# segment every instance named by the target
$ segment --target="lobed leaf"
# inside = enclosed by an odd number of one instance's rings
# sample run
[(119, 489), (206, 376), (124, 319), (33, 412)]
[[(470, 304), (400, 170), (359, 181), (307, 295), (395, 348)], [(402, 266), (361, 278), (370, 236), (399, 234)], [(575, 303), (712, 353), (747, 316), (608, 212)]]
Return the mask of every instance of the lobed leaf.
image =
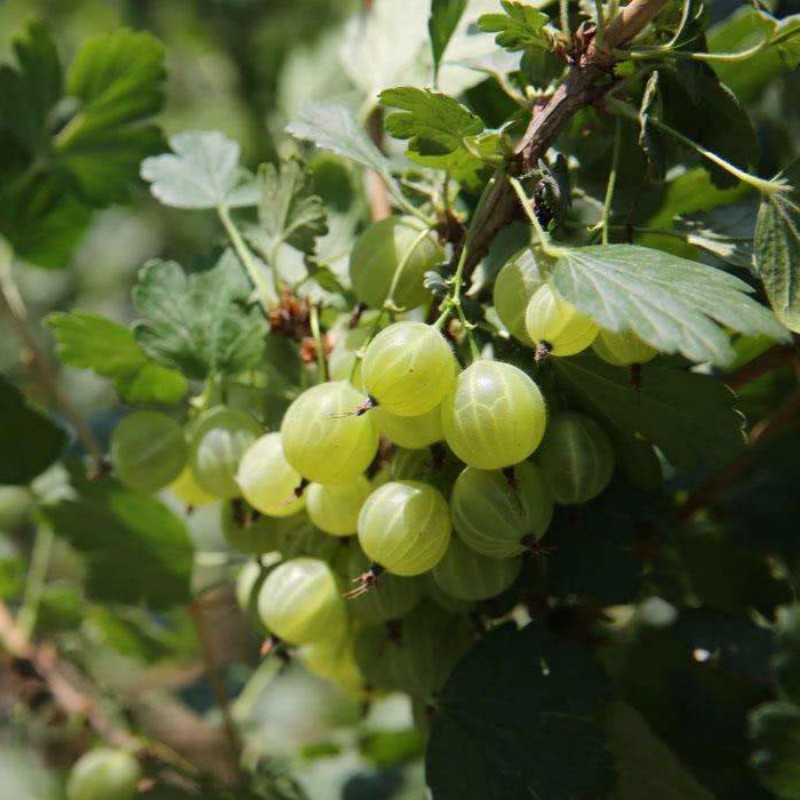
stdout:
[(48, 125), (52, 110), (61, 97), (63, 90), (62, 69), (56, 48), (47, 25), (41, 21), (30, 22), (24, 33), (14, 40), (13, 45), (18, 64), (17, 70), (9, 65), (0, 65), (0, 130), (6, 130), (14, 139), (16, 144), (32, 156), (41, 152), (46, 144), (49, 134)]
[(256, 366), (260, 362), (264, 347), (265, 324), (259, 307), (249, 305), (250, 285), (235, 255), (228, 249), (211, 268), (189, 274), (174, 261), (154, 261), (145, 266), (133, 291), (134, 301), (143, 318), (134, 324), (135, 338), (146, 353), (157, 362), (180, 371), (188, 378), (202, 380), (214, 375), (234, 375)]
[(187, 131), (171, 137), (168, 143), (174, 152), (146, 158), (141, 165), (141, 177), (151, 183), (151, 193), (164, 205), (187, 209), (231, 208), (253, 206), (258, 203), (258, 189), (250, 174), (240, 167), (240, 145), (217, 131)]
[(288, 133), (299, 139), (312, 142), (318, 147), (355, 162), (388, 178), (390, 172), (388, 160), (369, 138), (346, 107), (339, 105), (316, 103), (304, 105), (298, 118), (287, 125), (286, 129)]
[(277, 168), (271, 164), (263, 165), (258, 173), (259, 201), (258, 207), (259, 219), (262, 227), (275, 245), (285, 242), (304, 253), (312, 254), (316, 247), (316, 239), (327, 234), (326, 212), (321, 198), (311, 193), (311, 176), (297, 159), (291, 159)]
[(392, 136), (408, 141), (408, 155), (411, 160), (430, 168), (446, 170), (455, 178), (464, 182), (474, 183), (476, 175), (489, 164), (497, 160), (501, 153), (501, 139), (499, 133), (486, 131), (482, 120), (455, 99), (440, 93), (409, 87), (387, 89), (380, 94), (380, 101), (384, 106), (400, 109), (387, 115), (385, 122), (386, 131)]
[(70, 132), (73, 139), (99, 128), (110, 128), (141, 121), (159, 112), (163, 104), (166, 74), (163, 45), (149, 33), (121, 29), (111, 34), (92, 37), (84, 42), (67, 72), (66, 85), (68, 94), (80, 101), (78, 115)]
[(81, 47), (67, 73), (66, 90), (78, 102), (71, 120), (54, 140), (54, 160), (58, 168), (68, 173), (72, 184), (83, 199), (93, 207), (126, 200), (129, 181), (136, 176), (140, 162), (163, 147), (163, 136), (155, 126), (141, 124), (158, 112), (163, 105), (166, 75), (163, 45), (151, 34), (123, 29), (110, 34), (90, 38)]
[(162, 366), (149, 359), (129, 329), (110, 320), (86, 312), (53, 313), (45, 320), (56, 341), (56, 353), (63, 364), (80, 369), (90, 369), (99, 375), (113, 380), (116, 390), (125, 401), (136, 404), (151, 403), (175, 403), (185, 396), (188, 389), (187, 381), (179, 372)]
[(496, 34), (495, 40), (499, 46), (511, 51), (539, 49), (550, 49), (551, 43), (544, 30), (545, 25), (549, 22), (549, 16), (528, 3), (516, 2), (509, 0), (502, 0), (503, 13), (484, 14), (479, 20), (479, 26), (482, 31)]
[(727, 333), (720, 325), (745, 334), (762, 334), (777, 341), (788, 341), (788, 333), (771, 312), (746, 295), (752, 290), (744, 282), (725, 272), (658, 250), (630, 245), (600, 245), (565, 250), (555, 265), (553, 279), (558, 290), (569, 301), (596, 320), (601, 327), (612, 331), (631, 330), (662, 353), (679, 352), (693, 361), (725, 365), (735, 357)]

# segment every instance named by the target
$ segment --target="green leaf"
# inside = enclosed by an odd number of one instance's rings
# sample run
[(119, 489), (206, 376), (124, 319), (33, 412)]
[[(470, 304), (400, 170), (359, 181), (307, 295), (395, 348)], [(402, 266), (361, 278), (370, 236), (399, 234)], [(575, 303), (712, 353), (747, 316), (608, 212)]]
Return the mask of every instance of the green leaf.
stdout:
[(702, 605), (731, 614), (748, 615), (755, 610), (767, 619), (774, 619), (776, 607), (791, 601), (792, 591), (790, 582), (777, 576), (771, 563), (763, 554), (751, 548), (739, 545), (732, 537), (721, 532), (704, 529), (695, 533), (688, 533), (680, 537), (675, 544), (685, 576), (686, 584)]
[(430, 168), (448, 170), (455, 179), (464, 180), (482, 169), (500, 156), (500, 136), (494, 132), (486, 132), (483, 121), (455, 99), (440, 93), (409, 87), (389, 89), (381, 93), (380, 100), (384, 106), (401, 109), (388, 115), (385, 120), (386, 130), (391, 136), (408, 141), (408, 155), (411, 160)]
[(150, 663), (173, 654), (165, 640), (163, 628), (153, 624), (153, 619), (141, 614), (131, 613), (122, 614), (119, 610), (101, 606), (95, 606), (90, 608), (83, 623), (93, 641), (111, 649), (127, 657)]
[(573, 358), (553, 360), (559, 383), (584, 410), (621, 432), (640, 436), (658, 447), (676, 468), (690, 470), (702, 467), (713, 469), (726, 465), (739, 454), (744, 444), (743, 419), (735, 409), (735, 396), (726, 386), (708, 376), (647, 365), (641, 367), (641, 387), (633, 387), (627, 370), (610, 366), (587, 353)]
[(754, 258), (755, 268), (763, 283), (772, 308), (783, 323), (792, 331), (800, 332), (800, 208), (780, 194), (762, 199), (756, 224)]
[(65, 194), (54, 177), (48, 176), (39, 180), (17, 196), (15, 203), (0, 210), (0, 228), (18, 257), (38, 266), (51, 269), (64, 269), (70, 266), (72, 253), (82, 240), (90, 223), (92, 212), (90, 208), (71, 195)]
[(662, 353), (679, 352), (694, 361), (724, 365), (734, 358), (728, 334), (720, 325), (748, 334), (763, 334), (779, 341), (788, 341), (788, 333), (770, 311), (747, 296), (752, 291), (746, 283), (725, 272), (658, 250), (629, 245), (601, 245), (565, 250), (557, 262), (553, 274), (555, 285), (564, 297), (593, 318), (604, 328), (612, 331), (631, 330)]
[(84, 42), (67, 72), (66, 85), (68, 94), (80, 100), (78, 116), (71, 124), (71, 136), (77, 138), (94, 129), (102, 128), (106, 129), (140, 121), (159, 112), (164, 102), (164, 84), (166, 77), (163, 45), (149, 33), (120, 29), (111, 34), (92, 37)]
[(787, 699), (797, 704), (800, 699), (800, 606), (792, 605), (779, 610), (775, 627), (776, 643), (776, 654), (773, 661), (773, 667), (782, 695)]
[[(749, 746), (746, 736), (746, 717), (753, 706), (767, 698), (769, 677), (764, 671), (765, 649), (771, 638), (769, 632), (744, 617), (732, 617), (692, 609), (681, 612), (678, 622), (665, 627), (637, 624), (626, 626), (622, 647), (615, 649), (622, 696), (635, 707), (676, 755), (712, 793), (726, 800), (768, 800), (769, 796), (761, 793), (746, 763)], [(757, 669), (743, 669), (739, 659), (739, 653), (746, 653), (745, 662), (760, 661)]]
[(58, 148), (55, 162), (65, 173), (82, 202), (94, 207), (104, 207), (110, 204), (127, 202), (131, 184), (136, 179), (141, 161), (163, 149), (164, 141), (160, 130), (154, 126), (129, 126), (125, 127), (91, 130), (78, 137), (70, 138), (68, 143)]
[[(744, 5), (709, 29), (707, 33), (709, 51), (716, 53), (733, 53), (746, 51), (766, 41), (774, 30), (775, 22), (774, 18), (751, 5)], [(717, 61), (714, 65), (715, 71), (723, 83), (732, 89), (742, 101), (750, 101), (782, 70), (782, 62), (776, 50), (762, 49), (746, 61), (746, 66), (736, 61)]]
[(284, 242), (309, 255), (314, 252), (317, 238), (323, 236), (328, 232), (325, 209), (321, 198), (311, 192), (312, 177), (298, 160), (292, 158), (277, 168), (270, 164), (262, 165), (257, 176), (260, 195), (258, 210), (261, 225), (276, 246)]
[(792, 703), (775, 702), (759, 706), (750, 716), (750, 733), (755, 748), (750, 761), (762, 784), (782, 800), (795, 800), (800, 793), (800, 709)]
[(795, 14), (781, 19), (770, 38), (768, 46), (776, 51), (788, 69), (795, 69), (800, 63), (800, 14)]
[(131, 403), (175, 403), (185, 396), (188, 389), (187, 381), (180, 373), (157, 364), (147, 357), (131, 331), (125, 327), (105, 318), (85, 312), (53, 313), (45, 320), (56, 341), (56, 352), (63, 364), (80, 369), (90, 369), (99, 375), (113, 380), (117, 391), (123, 399)]
[(622, 702), (615, 702), (608, 705), (605, 716), (605, 728), (609, 738), (610, 748), (615, 757), (618, 777), (617, 787), (611, 800), (713, 800), (715, 799), (686, 769), (670, 749), (653, 731), (647, 722), (634, 707)]
[(18, 71), (8, 65), (0, 66), (0, 128), (8, 131), (19, 146), (32, 156), (42, 153), (48, 139), (51, 112), (61, 97), (63, 89), (61, 66), (55, 45), (50, 35), (48, 26), (43, 21), (34, 21), (29, 24), (25, 32), (14, 40), (13, 46), (19, 66)]
[[(800, 14), (792, 14), (779, 19), (760, 9), (743, 9), (732, 17), (727, 26), (720, 26), (723, 36), (717, 35), (715, 51), (725, 50), (735, 53), (744, 52), (753, 49), (752, 56), (738, 61), (747, 63), (749, 69), (754, 58), (762, 58), (765, 53), (771, 51), (777, 54), (787, 69), (795, 69), (800, 63)], [(731, 36), (728, 27), (733, 28), (738, 35), (737, 47), (733, 47), (729, 40)], [(763, 44), (762, 50), (755, 50), (758, 44)], [(720, 42), (719, 38), (724, 38), (725, 42)]]
[(642, 561), (633, 553), (639, 531), (656, 522), (663, 508), (653, 508), (642, 493), (615, 481), (599, 498), (584, 506), (585, 512), (578, 518), (569, 510), (558, 509), (547, 532), (545, 545), (554, 551), (547, 556), (546, 579), (549, 592), (563, 596), (584, 596), (599, 606), (620, 605), (634, 601), (640, 592), (642, 580)]
[(42, 509), (57, 535), (64, 538), (85, 557), (87, 567), (86, 590), (91, 599), (100, 602), (135, 604), (142, 603), (153, 609), (164, 609), (186, 601), (190, 595), (190, 576), (193, 558), (192, 546), (183, 522), (150, 493), (127, 490), (108, 478), (98, 483), (84, 482), (79, 488), (79, 497)]
[(413, 761), (425, 754), (425, 743), (420, 733), (416, 729), (398, 730), (377, 731), (366, 734), (359, 743), (359, 749), (362, 755), (377, 767), (383, 769), (387, 769)]
[(140, 124), (160, 111), (164, 101), (165, 66), (163, 45), (150, 34), (122, 29), (111, 34), (92, 37), (84, 43), (67, 73), (67, 92), (78, 101), (75, 114), (55, 139), (54, 158), (56, 165), (67, 173), (79, 194), (92, 206), (101, 206), (126, 200), (129, 182), (136, 177), (140, 162), (163, 147), (163, 139), (157, 127)]
[(671, 227), (675, 217), (708, 211), (715, 208), (735, 203), (748, 195), (753, 190), (742, 182), (732, 189), (720, 189), (713, 184), (707, 171), (699, 166), (687, 171), (668, 183), (665, 189), (663, 202), (660, 208), (647, 222), (648, 227)]
[(452, 36), (463, 14), (467, 4), (467, 0), (432, 0), (428, 28), (434, 63), (434, 77), (437, 74), (443, 55)]
[(410, 87), (401, 87), (381, 92), (380, 101), (385, 106), (402, 110), (388, 115), (385, 121), (387, 133), (397, 138), (409, 140), (409, 149), (420, 154), (445, 155), (462, 148), (464, 139), (482, 133), (485, 127), (482, 120), (455, 99), (441, 93)]
[(67, 442), (67, 436), (64, 430), (51, 420), (47, 415), (30, 404), (16, 386), (0, 374), (0, 419), (2, 423), (2, 446), (0, 450), (0, 484), (25, 485), (41, 473), (59, 457)]
[(143, 268), (133, 294), (134, 301), (143, 318), (133, 326), (136, 340), (150, 357), (162, 364), (180, 371), (189, 378), (202, 380), (214, 375), (234, 375), (256, 366), (260, 361), (264, 347), (265, 324), (259, 307), (249, 304), (251, 288), (238, 260), (231, 250), (227, 250), (213, 267), (189, 274), (177, 262), (153, 261)]
[(350, 111), (342, 105), (315, 103), (303, 107), (298, 118), (292, 121), (286, 128), (287, 132), (298, 139), (312, 142), (318, 147), (355, 162), (388, 178), (390, 171), (388, 159), (383, 155), (358, 124)]
[(602, 796), (611, 778), (610, 756), (606, 748), (606, 738), (594, 718), (608, 691), (608, 681), (583, 647), (553, 642), (542, 627), (532, 624), (520, 631), (511, 623), (491, 631), (465, 656), (445, 685), (433, 723), (426, 764), (428, 784), (436, 800), (507, 800), (526, 797), (565, 800), (579, 796)]
[(141, 177), (151, 183), (151, 193), (164, 205), (187, 209), (209, 209), (223, 206), (230, 208), (252, 206), (258, 203), (258, 189), (250, 174), (240, 166), (240, 145), (217, 131), (188, 131), (170, 137), (169, 144), (174, 153), (159, 155), (145, 159), (141, 166)]
[(551, 49), (551, 40), (543, 28), (549, 21), (548, 15), (529, 4), (507, 0), (502, 0), (501, 4), (505, 13), (484, 14), (479, 20), (479, 26), (482, 31), (496, 34), (495, 38), (498, 45), (510, 51), (541, 49)]
[[(686, 110), (684, 131), (706, 148), (744, 170), (751, 168), (759, 162), (759, 142), (751, 119), (732, 91), (722, 83), (708, 65), (692, 62), (679, 64), (679, 78), (684, 86), (688, 86), (687, 102), (680, 105)], [(729, 188), (738, 184), (738, 179), (707, 161), (702, 164), (708, 170), (713, 182), (721, 188)], [(674, 106), (676, 98), (671, 98)]]

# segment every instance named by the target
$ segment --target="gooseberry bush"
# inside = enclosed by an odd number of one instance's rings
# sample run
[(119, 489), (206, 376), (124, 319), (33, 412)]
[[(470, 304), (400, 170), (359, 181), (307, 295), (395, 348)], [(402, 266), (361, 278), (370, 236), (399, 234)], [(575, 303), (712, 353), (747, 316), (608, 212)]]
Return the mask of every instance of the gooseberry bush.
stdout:
[[(45, 25), (34, 23), (16, 42), (16, 63), (0, 70), (2, 309), (23, 336), (41, 392), (0, 381), (0, 524), (27, 559), (20, 575), (1, 579), (0, 639), (33, 718), (47, 711), (85, 720), (88, 732), (67, 786), (70, 799), (303, 797), (300, 762), (355, 748), (371, 770), (397, 779), (358, 797), (423, 796), (412, 767), (424, 752), (426, 786), (434, 800), (794, 798), (800, 795), (800, 616), (793, 593), (800, 548), (797, 495), (800, 236), (797, 109), (770, 110), (799, 89), (800, 16), (757, 4), (722, 13), (693, 0), (569, 3), (433, 1), (407, 4), (375, 1), (357, 13), (342, 35), (340, 93), (310, 89), (286, 124), (279, 162), (250, 168), (236, 143), (217, 131), (182, 131), (165, 140), (151, 119), (163, 103), (164, 53), (152, 36), (124, 31), (87, 42), (64, 68)], [(81, 310), (60, 310), (45, 319), (60, 364), (110, 379), (124, 407), (107, 436), (72, 412), (26, 318), (14, 273), (65, 265), (95, 209), (129, 201), (137, 179), (167, 211), (198, 217), (216, 232), (212, 249), (144, 263), (131, 293), (136, 317), (130, 326)], [(191, 757), (114, 686), (94, 685), (87, 641), (127, 659), (157, 661), (186, 655), (180, 631), (189, 619), (196, 624), (224, 733), (214, 759)], [(296, 757), (298, 777), (251, 751), (245, 707), (266, 687), (303, 668), (355, 702), (354, 736)], [(210, 643), (204, 599), (234, 586), (251, 654), (234, 681)], [(84, 564), (73, 609), (60, 605), (47, 582), (47, 554), (56, 541)], [(379, 737), (358, 726), (392, 694), (408, 705), (406, 728)], [(199, 514), (225, 536), (212, 555), (189, 531)], [(340, 70), (322, 60), (308, 70)]]

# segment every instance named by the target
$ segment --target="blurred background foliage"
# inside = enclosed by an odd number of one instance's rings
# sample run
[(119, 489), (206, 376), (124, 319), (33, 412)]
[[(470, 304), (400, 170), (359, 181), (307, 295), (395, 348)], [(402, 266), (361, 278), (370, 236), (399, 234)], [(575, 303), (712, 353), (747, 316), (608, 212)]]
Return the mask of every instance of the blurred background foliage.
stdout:
[[(168, 75), (166, 108), (157, 120), (167, 136), (186, 129), (217, 129), (241, 144), (244, 162), (251, 165), (275, 158), (284, 118), (285, 97), (293, 95), (295, 88), (283, 88), (286, 81), (312, 86), (321, 79), (319, 62), (303, 65), (305, 52), (333, 39), (355, 4), (346, 0), (102, 0), (8, 0), (0, 3), (0, 61), (13, 61), (12, 41), (33, 18), (47, 20), (64, 63), (69, 63), (86, 37), (110, 33), (122, 27), (150, 31), (165, 43)], [(157, 204), (142, 186), (129, 206), (110, 208), (95, 215), (90, 228), (67, 270), (18, 269), (15, 276), (34, 316), (67, 307), (104, 314), (121, 322), (131, 318), (130, 287), (136, 273), (146, 259), (163, 256), (187, 259), (219, 239), (219, 230), (205, 214), (178, 214)], [(82, 411), (109, 407), (116, 401), (110, 386), (86, 372), (68, 372), (64, 376), (66, 393)], [(0, 370), (26, 385), (18, 356), (18, 342), (0, 320)], [(49, 345), (49, 335), (36, 325), (43, 344)]]

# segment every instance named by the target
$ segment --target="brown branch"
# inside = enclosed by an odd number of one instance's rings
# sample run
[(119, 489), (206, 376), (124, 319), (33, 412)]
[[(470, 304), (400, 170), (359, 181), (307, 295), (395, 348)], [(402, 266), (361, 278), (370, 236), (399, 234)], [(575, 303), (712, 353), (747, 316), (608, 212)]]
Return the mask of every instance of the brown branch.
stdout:
[(241, 760), (242, 744), (236, 725), (231, 712), (231, 700), (226, 687), (215, 650), (214, 644), (207, 627), (202, 597), (198, 597), (190, 604), (189, 609), (202, 650), (206, 667), (207, 676), (214, 694), (215, 700), (223, 719), (223, 724), (229, 746), (232, 763), (238, 764)]
[(212, 776), (223, 784), (231, 784), (238, 774), (230, 758), (220, 758), (220, 733), (183, 705), (168, 697), (153, 699), (147, 694), (129, 698), (131, 708), (137, 718), (141, 717), (142, 729), (158, 736), (158, 741), (138, 737), (107, 714), (99, 701), (97, 691), (75, 667), (63, 659), (53, 645), (32, 643), (20, 628), (6, 605), (0, 601), (0, 650), (28, 666), (47, 689), (57, 706), (69, 715), (83, 719), (95, 734), (113, 746), (126, 748), (143, 758), (150, 759), (173, 776), (196, 783), (205, 775)]
[[(372, 221), (378, 222), (392, 215), (392, 206), (389, 192), (381, 176), (373, 170), (367, 170), (365, 176), (366, 186)], [(382, 110), (379, 106), (370, 115), (366, 122), (366, 130), (373, 143), (382, 150), (384, 137), (383, 114)]]
[(62, 660), (54, 648), (46, 645), (33, 645), (17, 625), (7, 606), (0, 601), (0, 646), (15, 658), (30, 663), (47, 687), (58, 705), (69, 714), (85, 718), (97, 735), (115, 746), (138, 749), (138, 741), (130, 732), (114, 723), (105, 713), (79, 673), (70, 665)]
[[(613, 57), (609, 49), (622, 47), (640, 33), (665, 5), (666, 0), (633, 0), (604, 28), (604, 47), (601, 51), (591, 39), (583, 53), (577, 54), (564, 81), (543, 108), (535, 107), (527, 130), (517, 146), (514, 159), (509, 168), (512, 174), (524, 174), (534, 168), (579, 109), (600, 99), (612, 86)], [(518, 212), (518, 205), (512, 188), (504, 177), (498, 176), (490, 191), (479, 218), (474, 219), (469, 256), (464, 275), (469, 275), (488, 251), (492, 241), (501, 230), (513, 222)]]
[(777, 367), (786, 365), (799, 357), (795, 347), (788, 345), (775, 345), (763, 353), (724, 378), (724, 383), (732, 389), (737, 390), (751, 383)]
[(724, 470), (704, 483), (688, 497), (675, 513), (675, 520), (680, 524), (686, 524), (695, 514), (711, 505), (725, 489), (743, 476), (758, 456), (762, 445), (796, 422), (800, 411), (800, 388), (797, 388), (775, 412), (755, 425), (748, 436), (748, 446), (744, 453)]

